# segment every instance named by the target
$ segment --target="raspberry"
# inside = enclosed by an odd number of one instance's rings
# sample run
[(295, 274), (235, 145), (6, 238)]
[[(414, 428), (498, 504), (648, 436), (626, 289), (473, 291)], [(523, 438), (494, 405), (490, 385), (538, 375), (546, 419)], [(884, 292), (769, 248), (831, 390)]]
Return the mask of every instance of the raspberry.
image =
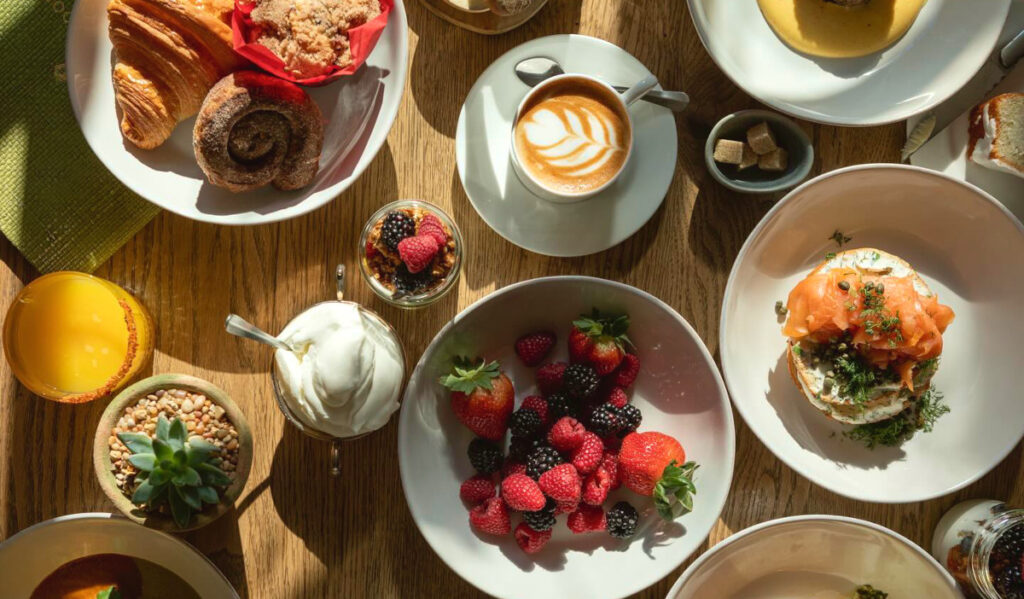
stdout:
[(581, 445), (587, 432), (584, 426), (575, 419), (569, 416), (565, 416), (558, 420), (551, 428), (547, 437), (549, 443), (557, 450), (564, 452), (570, 452)]
[(488, 477), (478, 475), (470, 478), (462, 483), (459, 494), (462, 500), (472, 505), (476, 505), (496, 496), (495, 483)]
[(502, 478), (506, 478), (512, 474), (525, 474), (526, 470), (526, 465), (523, 463), (515, 461), (510, 459), (505, 461), (501, 471)]
[(581, 496), (581, 479), (576, 469), (570, 464), (560, 464), (543, 473), (540, 477), (538, 483), (544, 494), (559, 502), (578, 502)]
[(581, 501), (577, 500), (573, 501), (556, 502), (556, 508), (554, 512), (554, 515), (568, 514), (577, 511)]
[(509, 423), (509, 428), (514, 436), (523, 437), (532, 437), (542, 430), (543, 425), (543, 421), (541, 417), (535, 410), (520, 408), (511, 415)]
[(365, 247), (365, 257), (370, 261), (380, 253), (376, 248), (372, 242), (368, 240)]
[(635, 534), (639, 518), (638, 512), (632, 505), (624, 501), (617, 503), (606, 515), (606, 523), (609, 534), (614, 537), (623, 539), (631, 537)]
[(599, 436), (589, 432), (584, 435), (582, 443), (573, 452), (571, 461), (573, 465), (581, 474), (585, 475), (592, 472), (596, 469), (603, 459), (604, 453), (604, 444)]
[(579, 506), (577, 510), (569, 514), (567, 523), (568, 528), (575, 534), (580, 534), (605, 530), (607, 525), (604, 511), (600, 507), (587, 505), (584, 504)]
[(560, 391), (562, 387), (563, 376), (567, 366), (565, 362), (556, 362), (544, 365), (539, 368), (536, 373), (537, 384), (541, 393), (547, 396)]
[(640, 362), (638, 357), (634, 354), (625, 354), (619, 367), (611, 374), (611, 378), (615, 385), (624, 388), (630, 387), (635, 381), (638, 375), (640, 367)]
[(605, 401), (608, 404), (616, 408), (620, 408), (628, 404), (629, 398), (624, 389), (615, 385), (608, 392)]
[(556, 341), (556, 336), (553, 332), (547, 331), (541, 331), (528, 334), (521, 337), (515, 342), (515, 352), (526, 366), (535, 366), (543, 360), (555, 345)]
[(596, 506), (602, 505), (606, 499), (613, 484), (613, 479), (606, 469), (599, 467), (587, 477), (583, 483), (582, 498), (583, 503)]
[(536, 481), (524, 474), (512, 474), (503, 480), (501, 484), (501, 494), (509, 508), (518, 511), (536, 511), (542, 509), (546, 503), (546, 499)]
[(401, 258), (410, 273), (417, 273), (427, 268), (433, 260), (434, 256), (438, 253), (439, 247), (435, 239), (426, 235), (416, 235), (418, 236), (406, 238), (398, 243), (398, 250)]
[(421, 219), (418, 226), (417, 235), (423, 235), (432, 237), (437, 243), (439, 247), (445, 246), (448, 241), (448, 234), (441, 220), (435, 214), (427, 213)]
[(470, 525), (475, 529), (481, 532), (494, 535), (505, 535), (511, 531), (511, 525), (509, 515), (504, 501), (499, 497), (494, 497), (475, 507), (470, 511), (469, 516)]
[(546, 400), (539, 396), (528, 396), (523, 401), (519, 409), (529, 409), (535, 411), (540, 416), (543, 423), (548, 424), (548, 405)]
[(611, 489), (616, 489), (621, 486), (621, 482), (619, 475), (618, 454), (609, 451), (605, 451), (602, 461), (598, 468), (600, 470), (604, 470), (608, 475), (612, 483)]
[(530, 527), (527, 523), (523, 522), (518, 525), (515, 530), (515, 538), (517, 543), (524, 552), (528, 554), (534, 554), (541, 550), (551, 537), (552, 533), (550, 529), (543, 531), (537, 531)]

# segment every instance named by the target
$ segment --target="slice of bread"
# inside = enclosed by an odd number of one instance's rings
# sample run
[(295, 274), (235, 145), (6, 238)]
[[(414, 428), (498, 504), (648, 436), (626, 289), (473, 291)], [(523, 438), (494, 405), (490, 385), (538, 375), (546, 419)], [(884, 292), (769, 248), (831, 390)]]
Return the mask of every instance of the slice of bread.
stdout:
[(978, 105), (973, 109), (969, 118), (969, 131), (968, 158), (979, 165), (1024, 177), (1024, 93), (1007, 93), (995, 97)]
[[(864, 424), (892, 418), (910, 407), (913, 401), (927, 390), (936, 368), (914, 370), (914, 392), (902, 386), (898, 381), (877, 386), (869, 394), (870, 399), (859, 404), (851, 398), (842, 396), (836, 386), (826, 391), (825, 381), (828, 363), (815, 360), (824, 348), (812, 342), (789, 339), (787, 347), (787, 363), (792, 378), (806, 399), (817, 409), (830, 418), (848, 424)], [(813, 270), (812, 275), (840, 268), (851, 268), (867, 275), (905, 277), (912, 278), (914, 287), (921, 295), (931, 296), (932, 292), (926, 283), (907, 262), (896, 256), (873, 248), (861, 248), (838, 253)]]

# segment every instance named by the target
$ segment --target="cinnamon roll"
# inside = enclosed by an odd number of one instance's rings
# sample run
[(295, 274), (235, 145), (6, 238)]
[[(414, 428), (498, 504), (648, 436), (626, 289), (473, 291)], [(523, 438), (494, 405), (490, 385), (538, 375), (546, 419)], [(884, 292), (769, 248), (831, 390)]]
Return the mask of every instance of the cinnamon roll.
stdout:
[(211, 89), (200, 109), (194, 128), (193, 143), (196, 159), (211, 184), (237, 192), (251, 190), (270, 184), (281, 190), (294, 190), (308, 185), (316, 175), (323, 143), (324, 123), (319, 108), (306, 92), (294, 84), (254, 71), (239, 71), (223, 78)]

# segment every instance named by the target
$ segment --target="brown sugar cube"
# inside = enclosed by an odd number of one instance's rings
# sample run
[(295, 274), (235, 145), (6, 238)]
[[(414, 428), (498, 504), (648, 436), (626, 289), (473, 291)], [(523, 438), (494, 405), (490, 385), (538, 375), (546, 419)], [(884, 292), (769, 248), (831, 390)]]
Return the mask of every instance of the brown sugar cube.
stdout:
[(741, 163), (743, 156), (744, 143), (737, 141), (721, 139), (716, 142), (713, 157), (716, 162), (737, 165)]
[(786, 150), (782, 148), (776, 148), (774, 151), (761, 155), (758, 161), (758, 167), (764, 171), (782, 171), (786, 170), (788, 163), (788, 154)]
[(749, 144), (745, 143), (743, 145), (742, 159), (737, 168), (742, 171), (758, 164), (759, 158), (757, 154), (753, 150)]
[(760, 155), (764, 155), (773, 151), (778, 147), (776, 141), (774, 134), (766, 122), (763, 122), (750, 128), (747, 132), (747, 140), (754, 152)]

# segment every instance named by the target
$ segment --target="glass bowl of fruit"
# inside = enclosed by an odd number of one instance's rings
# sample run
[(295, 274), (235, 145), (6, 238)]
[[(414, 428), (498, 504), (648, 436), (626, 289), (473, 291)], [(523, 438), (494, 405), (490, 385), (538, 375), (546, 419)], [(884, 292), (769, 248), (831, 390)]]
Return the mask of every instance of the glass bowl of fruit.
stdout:
[(367, 283), (376, 294), (390, 304), (405, 308), (415, 308), (428, 305), (438, 300), (455, 286), (461, 271), (463, 255), (463, 238), (453, 219), (437, 206), (418, 200), (400, 200), (383, 206), (372, 215), (364, 227), (359, 244), (360, 270)]

